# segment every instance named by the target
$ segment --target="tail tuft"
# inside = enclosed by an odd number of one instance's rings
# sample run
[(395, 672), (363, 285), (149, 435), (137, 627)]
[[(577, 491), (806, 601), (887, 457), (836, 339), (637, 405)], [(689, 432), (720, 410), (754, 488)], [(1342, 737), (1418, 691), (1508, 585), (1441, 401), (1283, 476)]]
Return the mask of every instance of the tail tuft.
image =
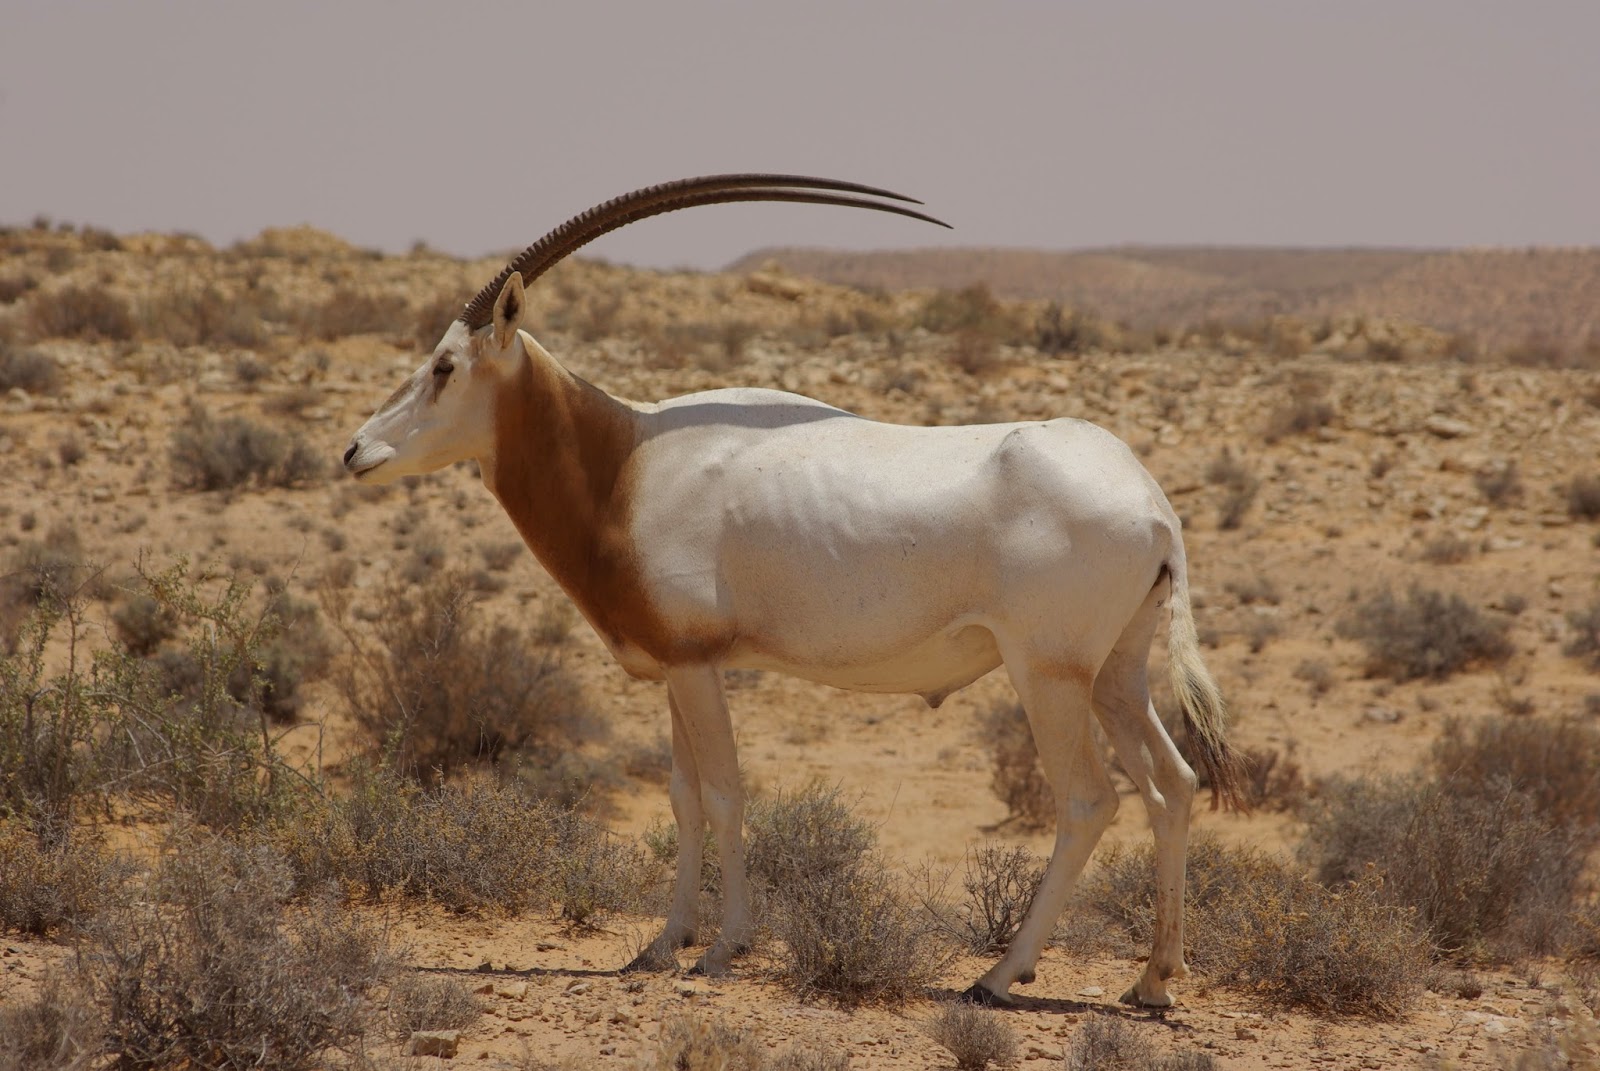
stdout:
[(1182, 712), (1185, 728), (1199, 760), (1206, 772), (1212, 788), (1211, 806), (1241, 813), (1249, 811), (1249, 800), (1245, 789), (1246, 771), (1243, 757), (1226, 740), (1228, 713), (1224, 698), (1202, 659), (1188, 591), (1187, 578), (1180, 559), (1177, 568), (1167, 567), (1173, 583), (1168, 665), (1172, 690)]

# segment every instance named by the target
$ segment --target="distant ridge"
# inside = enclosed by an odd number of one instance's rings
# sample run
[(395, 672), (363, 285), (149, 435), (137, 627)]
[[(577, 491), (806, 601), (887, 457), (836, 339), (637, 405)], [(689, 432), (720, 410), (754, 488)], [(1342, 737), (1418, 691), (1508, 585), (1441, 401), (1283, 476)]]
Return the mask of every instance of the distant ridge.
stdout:
[(1137, 327), (1194, 325), (1209, 320), (1248, 321), (1278, 314), (1309, 318), (1356, 315), (1407, 321), (1475, 337), (1481, 345), (1500, 350), (1536, 339), (1572, 348), (1600, 341), (1600, 248), (1561, 248), (1442, 250), (1421, 249), (1130, 246), (1069, 252), (985, 248), (856, 253), (804, 248), (763, 248), (741, 258), (727, 270), (744, 272), (774, 261), (790, 272), (841, 284), (886, 289), (958, 288), (981, 282), (1002, 298), (1058, 300)]

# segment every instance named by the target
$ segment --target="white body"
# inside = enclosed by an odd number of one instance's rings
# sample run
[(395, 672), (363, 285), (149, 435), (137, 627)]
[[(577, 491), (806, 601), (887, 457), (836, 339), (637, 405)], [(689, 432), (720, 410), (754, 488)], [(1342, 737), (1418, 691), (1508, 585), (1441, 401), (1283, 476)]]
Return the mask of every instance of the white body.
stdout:
[(1075, 420), (958, 427), (906, 427), (870, 421), (798, 395), (755, 389), (717, 390), (647, 406), (620, 402), (572, 376), (521, 330), (522, 282), (512, 273), (489, 327), (473, 334), (458, 322), (432, 356), (356, 435), (344, 462), (359, 479), (395, 478), (472, 457), (528, 543), (632, 675), (667, 681), (673, 728), (672, 806), (681, 834), (674, 902), (652, 955), (692, 941), (700, 867), (700, 829), (710, 822), (722, 861), (725, 902), (721, 931), (699, 965), (722, 972), (752, 932), (742, 844), (743, 795), (721, 674), (732, 666), (764, 669), (854, 690), (921, 694), (932, 704), (1004, 663), (1024, 704), (1057, 805), (1056, 847), (1026, 921), (1004, 957), (968, 993), (979, 1000), (1004, 999), (1012, 983), (1026, 982), (1080, 872), (1118, 802), (1089, 730), (1097, 718), (1144, 798), (1157, 841), (1157, 930), (1151, 959), (1125, 1000), (1168, 1005), (1167, 979), (1182, 975), (1182, 897), (1187, 828), (1195, 780), (1149, 703), (1145, 664), (1162, 605), (1172, 599), (1169, 663), (1186, 722), (1223, 798), (1233, 797), (1234, 759), (1224, 740), (1222, 700), (1200, 660), (1189, 604), (1180, 524), (1156, 483), (1123, 443), (1097, 426)]

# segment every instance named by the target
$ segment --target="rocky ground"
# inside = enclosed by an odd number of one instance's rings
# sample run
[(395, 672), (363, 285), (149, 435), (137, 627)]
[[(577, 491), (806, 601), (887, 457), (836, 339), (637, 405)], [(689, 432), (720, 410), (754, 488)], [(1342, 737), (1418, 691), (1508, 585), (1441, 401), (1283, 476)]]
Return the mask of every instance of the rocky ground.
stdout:
[[(863, 293), (784, 275), (662, 275), (580, 262), (565, 266), (536, 293), (532, 330), (572, 370), (615, 393), (649, 399), (729, 384), (789, 388), (884, 421), (942, 423), (1075, 416), (1101, 423), (1133, 445), (1183, 516), (1205, 655), (1237, 714), (1233, 733), (1245, 747), (1298, 765), (1302, 780), (1413, 770), (1450, 717), (1600, 718), (1600, 677), (1565, 652), (1574, 614), (1600, 599), (1600, 525), (1569, 510), (1569, 484), (1600, 475), (1600, 371), (1362, 359), (1367, 340), (1336, 334), (1288, 351), (1243, 339), (1176, 337), (1161, 349), (1045, 354), (1013, 337), (989, 341), (917, 328), (913, 313), (927, 295)], [(333, 472), (349, 435), (422, 356), (411, 325), (468, 296), (498, 265), (432, 257), (372, 258), (315, 233), (280, 233), (220, 254), (184, 238), (144, 237), (99, 250), (77, 236), (21, 234), (0, 262), (0, 280), (34, 280), (0, 311), (0, 340), (49, 357), (63, 372), (54, 389), (13, 389), (0, 398), (0, 540), (13, 546), (70, 530), (87, 553), (123, 575), (134, 558), (190, 555), (260, 577), (280, 577), (310, 600), (330, 575), (344, 577), (358, 606), (430, 540), (469, 561), (516, 541), (516, 533), (466, 465), (387, 491), (361, 489)], [(479, 919), (392, 907), (385, 919), (418, 971), (456, 973), (482, 994), (487, 1011), (462, 1037), (456, 1062), (517, 1067), (525, 1054), (587, 1066), (634, 1066), (651, 1052), (663, 1017), (691, 1008), (757, 1027), (769, 1047), (829, 1044), (862, 1069), (949, 1065), (921, 1028), (938, 994), (900, 1009), (847, 1011), (794, 999), (753, 964), (724, 979), (617, 975), (652, 920), (612, 919), (598, 932), (571, 931), (542, 916)], [(1285, 1013), (1197, 977), (1175, 987), (1180, 1004), (1167, 1014), (1130, 1013), (1113, 1000), (1139, 970), (1134, 959), (1053, 947), (1007, 1020), (1021, 1034), (1024, 1066), (1050, 1066), (1088, 1015), (1119, 1015), (1163, 1050), (1209, 1052), (1226, 1068), (1506, 1066), (1552, 1024), (1591, 1021), (1559, 961), (1490, 965), (1475, 998), (1428, 992), (1406, 1020), (1379, 1024)], [(970, 844), (993, 838), (1048, 852), (1048, 835), (1016, 830), (993, 791), (981, 717), (1011, 691), (995, 674), (929, 711), (918, 699), (851, 694), (749, 673), (729, 683), (747, 781), (756, 792), (821, 778), (858, 800), (893, 859), (957, 864)], [(1509, 625), (1510, 659), (1447, 677), (1398, 683), (1367, 673), (1367, 651), (1338, 628), (1365, 596), (1415, 585), (1457, 594)], [(207, 492), (177, 488), (168, 447), (196, 403), (296, 433), (325, 461), (296, 487)], [(589, 705), (612, 730), (603, 754), (658, 750), (667, 725), (663, 689), (626, 678), (580, 622), (564, 643)], [(127, 299), (134, 327), (62, 337), (40, 329), (34, 304), (65, 287), (104, 288)], [(529, 555), (511, 557), (486, 607), (506, 621), (560, 620), (564, 598)], [(1289, 850), (1301, 834), (1294, 812), (1268, 806), (1245, 818), (1196, 809), (1195, 825), (1233, 843)], [(331, 773), (363, 746), (331, 687), (313, 685), (300, 717)], [(631, 834), (670, 817), (658, 776), (623, 780), (608, 802), (612, 828)], [(0, 991), (26, 993), (64, 946), (5, 937)], [(208, 293), (222, 326), (188, 338), (176, 327), (196, 322), (170, 296)], [(1121, 781), (1124, 799), (1109, 838), (1132, 842), (1148, 835), (1137, 796)], [(376, 324), (334, 322), (334, 307), (367, 303)], [(984, 968), (964, 959), (944, 983), (958, 991)], [(1424, 341), (1426, 330), (1394, 324), (1360, 328)]]

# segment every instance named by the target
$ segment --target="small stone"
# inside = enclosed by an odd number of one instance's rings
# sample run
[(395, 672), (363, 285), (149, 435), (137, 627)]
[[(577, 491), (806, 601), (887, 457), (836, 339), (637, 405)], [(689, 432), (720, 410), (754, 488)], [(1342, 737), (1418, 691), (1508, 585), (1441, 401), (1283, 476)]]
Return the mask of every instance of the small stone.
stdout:
[(1099, 998), (1104, 996), (1105, 991), (1102, 987), (1093, 985), (1082, 988), (1076, 992), (1078, 996), (1093, 998)]
[(515, 982), (501, 983), (491, 987), (494, 993), (504, 999), (520, 1001), (524, 999), (528, 991), (528, 985), (524, 980)]
[(572, 983), (566, 988), (565, 993), (572, 995), (580, 995), (589, 991), (591, 987), (591, 983), (584, 981), (578, 981)]
[(1371, 706), (1364, 709), (1363, 716), (1365, 720), (1380, 724), (1396, 724), (1401, 718), (1401, 713), (1390, 708), (1378, 706)]
[(1257, 1036), (1255, 1032), (1242, 1024), (1235, 1024), (1234, 1037), (1239, 1040), (1256, 1040)]
[(411, 1034), (407, 1050), (409, 1054), (417, 1056), (434, 1056), (447, 1059), (455, 1056), (458, 1050), (460, 1031), (449, 1030), (447, 1031), (416, 1031)]
[(1453, 439), (1474, 434), (1476, 430), (1474, 426), (1466, 422), (1435, 414), (1427, 419), (1424, 424), (1425, 430), (1439, 438)]

